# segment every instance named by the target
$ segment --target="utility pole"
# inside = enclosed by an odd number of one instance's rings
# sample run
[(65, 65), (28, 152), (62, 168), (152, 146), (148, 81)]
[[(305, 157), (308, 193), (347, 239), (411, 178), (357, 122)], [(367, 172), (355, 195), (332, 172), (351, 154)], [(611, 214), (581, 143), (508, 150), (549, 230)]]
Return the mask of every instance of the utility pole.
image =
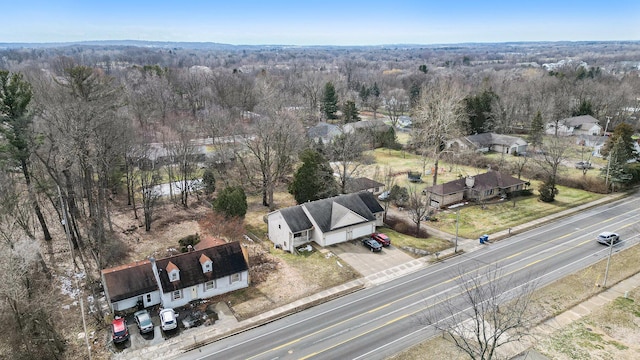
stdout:
[(455, 240), (454, 253), (457, 253), (458, 241), (458, 236), (459, 222), (459, 218), (460, 210), (458, 207), (456, 215), (456, 231)]
[(609, 270), (610, 262), (612, 254), (613, 242), (614, 242), (613, 239), (610, 239), (609, 249), (609, 253), (606, 267), (604, 279), (603, 284), (603, 288), (606, 287), (606, 284)]
[[(609, 149), (609, 153), (608, 157), (606, 174), (605, 181), (605, 186), (606, 192), (608, 195), (609, 190), (608, 183), (609, 177), (609, 173), (611, 157), (611, 149)], [(607, 115), (607, 121), (605, 126), (605, 130), (603, 136), (607, 137), (606, 136), (608, 127), (611, 117)]]

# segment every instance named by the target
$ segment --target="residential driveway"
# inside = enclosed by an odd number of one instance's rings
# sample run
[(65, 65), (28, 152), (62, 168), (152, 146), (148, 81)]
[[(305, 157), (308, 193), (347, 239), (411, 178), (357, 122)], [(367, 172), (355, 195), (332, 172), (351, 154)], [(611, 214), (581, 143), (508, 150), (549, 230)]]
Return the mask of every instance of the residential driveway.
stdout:
[(394, 246), (392, 237), (391, 242), (393, 243), (388, 247), (383, 247), (382, 251), (373, 253), (366, 247), (362, 243), (360, 239), (334, 245), (326, 247), (341, 259), (365, 277), (414, 260), (415, 259)]

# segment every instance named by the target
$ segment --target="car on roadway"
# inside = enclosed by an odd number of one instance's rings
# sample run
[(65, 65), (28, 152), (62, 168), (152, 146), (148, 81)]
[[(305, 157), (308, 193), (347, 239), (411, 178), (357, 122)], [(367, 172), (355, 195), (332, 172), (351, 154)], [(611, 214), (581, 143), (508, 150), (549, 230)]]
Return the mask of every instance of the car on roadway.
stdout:
[(576, 169), (591, 169), (592, 167), (591, 163), (588, 161), (580, 161), (575, 164)]
[(120, 343), (124, 342), (129, 339), (129, 333), (127, 324), (125, 319), (119, 316), (116, 316), (111, 325), (112, 329), (112, 339), (114, 343)]
[(141, 310), (134, 313), (134, 318), (137, 325), (140, 331), (140, 333), (146, 333), (150, 332), (154, 330), (154, 326), (150, 316), (147, 310)]
[(377, 252), (381, 251), (382, 247), (382, 245), (376, 241), (369, 237), (362, 239), (362, 241), (363, 245), (367, 247), (373, 252)]
[(385, 234), (381, 233), (375, 233), (370, 237), (376, 241), (382, 245), (382, 246), (386, 247), (390, 246), (391, 242), (390, 238)]
[(598, 235), (597, 240), (600, 244), (607, 245), (611, 245), (617, 243), (620, 239), (618, 234), (613, 232), (603, 232)]
[(161, 328), (163, 331), (167, 331), (176, 329), (178, 325), (177, 320), (177, 315), (172, 308), (165, 308), (160, 310), (160, 314)]

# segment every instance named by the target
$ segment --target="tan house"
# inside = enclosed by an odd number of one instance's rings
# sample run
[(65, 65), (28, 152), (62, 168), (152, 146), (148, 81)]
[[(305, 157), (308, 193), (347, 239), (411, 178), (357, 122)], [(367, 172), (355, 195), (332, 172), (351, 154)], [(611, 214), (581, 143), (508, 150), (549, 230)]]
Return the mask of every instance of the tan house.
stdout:
[(451, 205), (465, 201), (472, 201), (479, 202), (484, 201), (498, 197), (502, 197), (514, 192), (526, 189), (529, 184), (529, 182), (515, 178), (506, 174), (494, 171), (489, 172), (456, 180), (426, 188), (423, 193), (430, 198), (430, 206), (434, 208), (444, 208)]

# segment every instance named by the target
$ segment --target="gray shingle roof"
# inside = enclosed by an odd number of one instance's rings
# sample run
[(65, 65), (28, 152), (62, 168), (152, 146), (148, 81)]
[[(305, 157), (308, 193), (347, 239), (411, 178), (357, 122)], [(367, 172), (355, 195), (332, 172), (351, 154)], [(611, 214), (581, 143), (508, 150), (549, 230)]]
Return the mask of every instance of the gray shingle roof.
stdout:
[(301, 206), (296, 206), (292, 207), (286, 208), (280, 210), (280, 212), (292, 233), (297, 233), (306, 230), (311, 229), (313, 226), (310, 220), (309, 220)]
[[(486, 173), (474, 176), (474, 184), (472, 188), (478, 190), (486, 190), (494, 188), (498, 188), (502, 189), (511, 187), (515, 185), (527, 183), (526, 181), (518, 179), (506, 174), (495, 171), (490, 171)], [(459, 179), (427, 188), (426, 191), (439, 195), (448, 195), (462, 191), (466, 188), (465, 178)]]
[(346, 187), (346, 193), (352, 193), (384, 186), (384, 184), (365, 177), (358, 178), (351, 178), (347, 180)]
[[(212, 280), (222, 278), (226, 276), (248, 270), (248, 265), (245, 259), (240, 243), (238, 241), (199, 250), (184, 253), (167, 258), (157, 260), (157, 266), (161, 283), (165, 292), (186, 288)], [(177, 266), (179, 270), (180, 281), (170, 282), (166, 268), (170, 261)], [(204, 274), (200, 261), (200, 257), (203, 253), (213, 261), (213, 271)]]
[(467, 136), (466, 139), (478, 147), (491, 147), (491, 145), (501, 145), (505, 146), (518, 145), (527, 145), (526, 141), (519, 137), (512, 136), (500, 134), (490, 133), (481, 133), (483, 134), (478, 134)]
[(562, 119), (560, 122), (569, 126), (578, 127), (585, 124), (598, 124), (599, 126), (599, 120), (598, 120), (590, 115), (583, 115), (579, 116)]
[(350, 225), (360, 223), (376, 220), (375, 213), (384, 211), (372, 193), (364, 191), (356, 193), (343, 195), (330, 198), (309, 202), (297, 206), (279, 210), (290, 229), (295, 232), (311, 228), (311, 222), (303, 208), (309, 213), (322, 232), (326, 232)]

